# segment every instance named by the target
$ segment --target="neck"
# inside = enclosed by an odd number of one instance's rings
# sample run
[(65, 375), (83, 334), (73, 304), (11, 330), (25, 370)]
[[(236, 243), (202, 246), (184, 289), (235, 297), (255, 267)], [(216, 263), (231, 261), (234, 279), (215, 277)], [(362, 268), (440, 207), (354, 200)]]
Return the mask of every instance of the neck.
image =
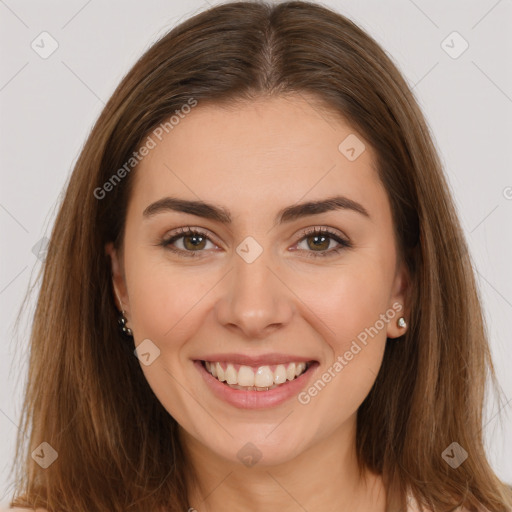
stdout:
[(182, 439), (196, 475), (194, 482), (189, 482), (189, 504), (199, 512), (221, 512), (227, 508), (252, 512), (275, 510), (290, 512), (302, 509), (311, 512), (334, 510), (338, 512), (355, 512), (364, 511), (385, 512), (386, 493), (380, 477), (367, 470), (360, 471), (355, 450), (355, 418), (350, 424), (345, 424), (332, 434), (313, 444), (296, 456), (277, 465), (264, 465), (263, 459), (253, 466), (247, 467), (241, 463), (226, 459), (208, 449), (185, 432), (181, 431)]

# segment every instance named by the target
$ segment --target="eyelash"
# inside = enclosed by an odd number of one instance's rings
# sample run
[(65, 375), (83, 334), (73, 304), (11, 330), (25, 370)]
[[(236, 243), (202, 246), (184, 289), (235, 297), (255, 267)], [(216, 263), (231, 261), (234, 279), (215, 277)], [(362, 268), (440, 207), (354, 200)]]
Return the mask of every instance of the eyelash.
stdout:
[[(308, 257), (316, 258), (333, 256), (345, 249), (352, 247), (352, 243), (341, 237), (336, 233), (326, 228), (318, 228), (316, 227), (302, 232), (301, 237), (297, 242), (298, 243), (304, 239), (311, 236), (327, 236), (340, 244), (337, 248), (320, 252), (312, 251), (306, 251)], [(172, 247), (172, 243), (181, 238), (188, 236), (199, 236), (204, 237), (208, 240), (211, 241), (206, 232), (193, 228), (188, 227), (184, 228), (179, 228), (176, 233), (157, 244), (170, 251), (186, 257), (199, 257), (202, 251), (187, 251)]]

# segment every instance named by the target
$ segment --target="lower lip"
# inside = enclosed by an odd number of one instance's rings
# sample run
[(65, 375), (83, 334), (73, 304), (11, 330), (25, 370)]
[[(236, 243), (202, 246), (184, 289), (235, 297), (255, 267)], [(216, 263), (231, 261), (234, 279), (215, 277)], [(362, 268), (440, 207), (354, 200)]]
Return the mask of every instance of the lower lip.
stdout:
[(308, 369), (298, 377), (275, 388), (267, 391), (247, 391), (234, 389), (221, 382), (210, 374), (199, 360), (195, 360), (194, 364), (204, 379), (207, 385), (216, 396), (234, 406), (243, 409), (252, 409), (267, 408), (277, 406), (297, 395), (305, 387), (318, 366), (318, 362), (312, 363)]

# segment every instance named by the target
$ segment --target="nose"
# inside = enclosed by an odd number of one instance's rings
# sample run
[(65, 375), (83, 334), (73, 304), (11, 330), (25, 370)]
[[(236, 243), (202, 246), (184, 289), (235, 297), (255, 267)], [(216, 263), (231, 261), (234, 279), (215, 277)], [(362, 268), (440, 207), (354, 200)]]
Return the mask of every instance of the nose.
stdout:
[(278, 265), (273, 264), (270, 252), (264, 250), (259, 257), (250, 263), (236, 253), (233, 256), (233, 267), (224, 280), (222, 292), (216, 306), (216, 317), (219, 323), (241, 336), (245, 336), (248, 340), (265, 338), (274, 331), (284, 327), (289, 324), (295, 311), (293, 300), (293, 293), (286, 285), (279, 273)]

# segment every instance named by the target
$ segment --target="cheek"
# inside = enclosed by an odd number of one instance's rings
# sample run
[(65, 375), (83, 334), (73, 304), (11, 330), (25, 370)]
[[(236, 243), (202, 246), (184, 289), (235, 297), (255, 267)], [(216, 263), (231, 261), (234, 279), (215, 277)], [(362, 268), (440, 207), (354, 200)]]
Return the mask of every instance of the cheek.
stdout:
[[(325, 326), (322, 330), (337, 353), (344, 352), (350, 347), (350, 343), (362, 332), (374, 325), (389, 307), (389, 302), (391, 281), (386, 269), (381, 265), (362, 260), (360, 263), (343, 265), (332, 269), (322, 276), (318, 276), (293, 286), (296, 293), (312, 312), (317, 324), (321, 322)], [(386, 331), (379, 322), (380, 329), (385, 337)]]
[(330, 348), (331, 354), (313, 383), (318, 383), (304, 399), (303, 403), (311, 401), (313, 408), (323, 409), (320, 415), (330, 418), (335, 423), (343, 420), (355, 412), (369, 392), (379, 371), (387, 339), (387, 326), (395, 312), (390, 309), (389, 301), (391, 282), (389, 264), (381, 263), (369, 258), (360, 258), (359, 262), (340, 266), (319, 282), (310, 281), (307, 285), (301, 286), (297, 293), (309, 308), (309, 322), (315, 325)]
[(143, 254), (134, 253), (132, 258), (126, 262), (126, 271), (127, 281), (130, 298), (130, 311), (132, 324), (137, 332), (144, 337), (162, 340), (168, 336), (175, 337), (186, 330), (187, 318), (203, 297), (213, 285), (208, 282), (213, 278), (206, 276), (202, 277), (196, 268), (179, 268), (166, 261), (161, 254), (153, 258)]
[(189, 418), (197, 415), (196, 402), (190, 399), (189, 393), (183, 391), (191, 363), (182, 358), (182, 348), (197, 329), (198, 321), (196, 316), (198, 303), (208, 290), (208, 284), (192, 269), (174, 268), (161, 253), (158, 258), (141, 251), (133, 250), (125, 261), (125, 268), (130, 301), (130, 315), (136, 338), (136, 345), (147, 339), (153, 341), (159, 349), (159, 356), (149, 365), (141, 364), (141, 368), (148, 383), (155, 395), (169, 413), (179, 422), (186, 424)]

